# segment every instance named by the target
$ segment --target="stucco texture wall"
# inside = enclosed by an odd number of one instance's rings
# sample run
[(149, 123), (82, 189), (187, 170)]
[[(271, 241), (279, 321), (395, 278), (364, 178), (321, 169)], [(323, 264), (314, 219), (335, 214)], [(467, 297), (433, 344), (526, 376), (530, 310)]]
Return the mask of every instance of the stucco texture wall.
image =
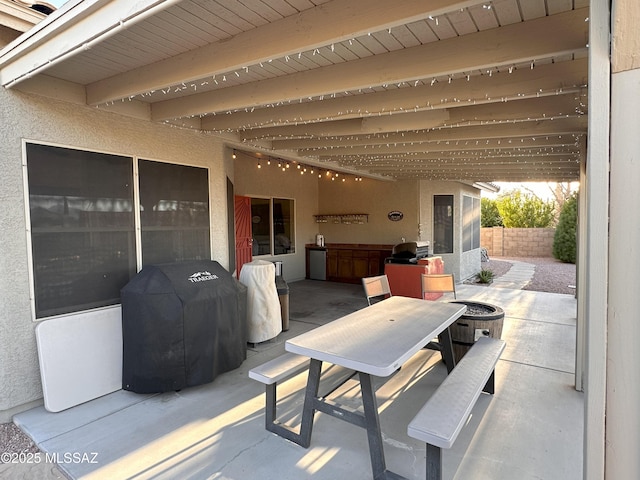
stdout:
[[(387, 181), (364, 178), (361, 182), (354, 181), (353, 177), (348, 177), (345, 182), (339, 180), (319, 179), (319, 202), (317, 214), (337, 214), (360, 213), (369, 214), (368, 222), (361, 224), (337, 224), (329, 222), (317, 224), (317, 233), (324, 234), (326, 243), (399, 244), (404, 237), (408, 241), (418, 241), (419, 206), (418, 181)], [(403, 213), (402, 221), (390, 221), (387, 214), (392, 211), (399, 211)]]
[(23, 140), (50, 143), (55, 145), (142, 157), (148, 159), (201, 166), (210, 168), (211, 215), (213, 228), (211, 233), (212, 257), (224, 266), (228, 264), (226, 196), (226, 175), (233, 177), (232, 164), (224, 158), (224, 145), (216, 137), (112, 114), (93, 108), (55, 101), (13, 90), (0, 89), (0, 137), (0, 166), (3, 176), (0, 191), (0, 224), (3, 232), (0, 259), (0, 338), (3, 344), (0, 353), (0, 414), (22, 404), (36, 400), (42, 396), (34, 331), (36, 324), (32, 319), (29, 282), (28, 234), (25, 218), (25, 197), (23, 171)]
[(480, 248), (464, 252), (462, 250), (462, 217), (463, 194), (480, 199), (480, 191), (473, 187), (462, 183), (441, 181), (420, 181), (420, 210), (421, 240), (429, 241), (433, 246), (433, 209), (434, 195), (454, 195), (454, 254), (439, 254), (443, 259), (445, 272), (454, 274), (456, 281), (465, 280), (477, 274), (481, 268)]
[(306, 174), (301, 175), (295, 167), (291, 168), (284, 172), (277, 167), (277, 160), (273, 161), (268, 166), (266, 160), (261, 161), (261, 168), (257, 168), (257, 158), (238, 152), (235, 162), (235, 182), (234, 189), (236, 195), (267, 198), (275, 197), (295, 200), (295, 254), (259, 257), (269, 261), (283, 261), (283, 275), (286, 281), (295, 281), (305, 278), (305, 244), (315, 242), (317, 228), (312, 214), (317, 211), (318, 195), (318, 180), (316, 175)]

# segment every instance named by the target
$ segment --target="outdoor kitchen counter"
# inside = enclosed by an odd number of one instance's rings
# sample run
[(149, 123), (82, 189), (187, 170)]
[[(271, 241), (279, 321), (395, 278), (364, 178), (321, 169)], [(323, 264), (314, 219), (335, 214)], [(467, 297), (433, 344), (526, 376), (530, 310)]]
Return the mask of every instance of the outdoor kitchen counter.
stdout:
[(327, 253), (326, 280), (348, 283), (360, 283), (363, 277), (373, 276), (382, 274), (384, 269), (384, 259), (391, 255), (393, 245), (379, 244), (363, 244), (329, 243), (322, 247), (312, 244), (306, 244), (306, 252), (307, 278), (309, 278), (309, 254), (310, 250), (324, 249)]

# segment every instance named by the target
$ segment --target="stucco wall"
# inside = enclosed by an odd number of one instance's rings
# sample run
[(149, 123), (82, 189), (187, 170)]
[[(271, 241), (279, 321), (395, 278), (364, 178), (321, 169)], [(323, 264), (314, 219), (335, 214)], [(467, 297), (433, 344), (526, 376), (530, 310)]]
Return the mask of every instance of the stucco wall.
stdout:
[[(418, 181), (384, 181), (365, 178), (360, 182), (355, 182), (351, 176), (344, 182), (339, 180), (333, 181), (324, 178), (319, 181), (319, 199), (318, 210), (313, 214), (369, 213), (368, 222), (363, 224), (335, 224), (330, 222), (317, 224), (317, 233), (324, 234), (326, 243), (361, 243), (394, 244), (402, 243), (402, 237), (409, 241), (418, 241), (419, 206)], [(390, 221), (387, 214), (392, 211), (401, 211), (404, 217), (399, 221)]]
[(462, 220), (463, 216), (462, 205), (462, 195), (468, 195), (480, 199), (480, 190), (462, 183), (441, 181), (420, 181), (420, 214), (421, 240), (428, 241), (433, 245), (433, 195), (454, 195), (454, 254), (439, 254), (443, 259), (445, 272), (454, 274), (456, 281), (465, 280), (477, 274), (481, 269), (480, 249), (476, 249), (466, 252), (462, 252)]
[(211, 235), (212, 257), (226, 267), (228, 262), (226, 196), (226, 176), (233, 177), (231, 161), (224, 158), (224, 144), (215, 137), (167, 126), (159, 126), (86, 107), (53, 101), (12, 90), (0, 89), (0, 169), (3, 175), (0, 191), (0, 225), (3, 231), (0, 258), (0, 338), (3, 344), (0, 353), (0, 418), (12, 408), (42, 398), (34, 332), (36, 323), (32, 319), (29, 289), (29, 270), (23, 171), (23, 139), (79, 148), (207, 167), (211, 168), (210, 183), (212, 230)]
[(236, 195), (262, 197), (274, 197), (295, 199), (295, 253), (275, 256), (263, 256), (259, 258), (271, 261), (283, 261), (283, 275), (286, 281), (293, 281), (305, 278), (305, 244), (315, 242), (315, 236), (318, 231), (312, 214), (317, 212), (318, 194), (318, 177), (309, 174), (301, 175), (294, 169), (284, 172), (278, 169), (276, 162), (268, 166), (265, 160), (261, 162), (261, 168), (257, 169), (257, 162), (255, 158), (238, 152), (235, 169), (236, 173), (234, 189)]

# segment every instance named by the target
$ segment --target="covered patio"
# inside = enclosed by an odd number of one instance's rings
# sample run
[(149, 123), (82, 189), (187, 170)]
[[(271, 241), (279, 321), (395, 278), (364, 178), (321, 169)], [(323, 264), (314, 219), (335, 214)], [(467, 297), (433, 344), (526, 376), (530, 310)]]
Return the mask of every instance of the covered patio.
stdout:
[[(640, 364), (640, 351), (629, 341), (640, 335), (637, 319), (640, 297), (628, 294), (628, 286), (636, 283), (640, 229), (629, 207), (640, 203), (636, 181), (640, 173), (638, 123), (640, 72), (637, 53), (640, 11), (636, 1), (590, 2), (586, 0), (405, 0), (390, 8), (387, 0), (72, 0), (0, 52), (0, 117), (5, 125), (0, 151), (4, 188), (0, 199), (5, 227), (0, 325), (7, 335), (0, 353), (0, 376), (7, 385), (0, 393), (0, 415), (6, 418), (42, 403), (43, 393), (35, 341), (35, 327), (49, 319), (36, 314), (34, 286), (26, 151), (27, 145), (120, 156), (131, 174), (144, 161), (205, 169), (208, 176), (206, 255), (234, 271), (233, 199), (235, 195), (295, 198), (297, 251), (284, 257), (290, 281), (304, 278), (304, 247), (320, 229), (313, 214), (369, 212), (359, 210), (337, 211), (333, 208), (387, 198), (355, 238), (321, 230), (341, 242), (375, 241), (392, 244), (403, 238), (432, 239), (432, 215), (433, 196), (450, 193), (451, 185), (476, 196), (490, 181), (581, 181), (577, 298), (463, 286), (459, 296), (499, 304), (508, 312), (504, 337), (510, 344), (498, 367), (497, 396), (478, 405), (486, 410), (474, 428), (467, 428), (444, 464), (446, 474), (468, 477), (502, 478), (637, 478), (640, 467), (637, 456), (640, 388), (629, 365)], [(14, 417), (50, 452), (98, 451), (98, 462), (61, 465), (100, 478), (117, 470), (133, 478), (164, 476), (244, 478), (268, 464), (281, 478), (368, 476), (368, 458), (356, 451), (365, 438), (333, 428), (333, 420), (320, 418), (312, 449), (305, 451), (267, 433), (262, 427), (262, 386), (247, 379), (246, 370), (282, 352), (280, 340), (255, 351), (240, 370), (226, 374), (211, 385), (169, 395), (135, 396), (120, 391), (52, 416), (39, 408)], [(422, 445), (409, 442), (400, 419), (410, 411), (397, 407), (431, 386), (426, 370), (445, 374), (436, 358), (426, 353), (379, 390), (381, 397), (393, 397), (401, 385), (413, 385), (382, 413), (394, 433), (387, 441), (390, 468), (410, 478), (420, 478)], [(285, 184), (275, 170), (250, 183), (263, 160), (315, 169), (330, 179), (347, 178), (360, 188), (336, 193), (333, 183), (299, 176)], [(332, 292), (329, 311), (301, 308), (293, 316), (290, 335), (336, 317), (361, 297), (353, 290), (351, 296)], [(126, 265), (134, 272), (143, 265), (140, 235), (131, 220)], [(389, 226), (387, 215), (400, 194), (413, 200), (402, 203), (406, 223)], [(126, 204), (132, 215), (141, 209), (133, 187)], [(112, 333), (118, 333), (119, 311), (111, 309)], [(308, 281), (291, 282), (292, 298)], [(300, 378), (290, 384), (293, 392), (304, 380)], [(397, 226), (412, 225), (408, 236)], [(78, 317), (91, 310), (71, 311)]]
[[(59, 467), (72, 479), (132, 478), (139, 479), (211, 478), (240, 479), (257, 478), (301, 479), (372, 478), (365, 431), (318, 413), (310, 448), (306, 450), (264, 430), (264, 386), (248, 378), (248, 370), (284, 352), (284, 340), (367, 305), (361, 286), (304, 280), (290, 284), (291, 314), (290, 330), (252, 349), (242, 367), (218, 378), (210, 384), (173, 393), (142, 395), (120, 391), (59, 413), (48, 413), (42, 406), (15, 416), (15, 422), (35, 439), (42, 450), (61, 459), (65, 453), (96, 454), (94, 463), (60, 462)], [(481, 395), (469, 422), (451, 450), (444, 451), (444, 478), (473, 479), (581, 479), (582, 471), (583, 394), (574, 389), (576, 317), (576, 301), (573, 296), (494, 287), (460, 285), (457, 298), (472, 299), (502, 306), (506, 314), (502, 337), (508, 343), (496, 370), (496, 395)], [(425, 445), (407, 436), (407, 424), (447, 374), (439, 354), (424, 349), (377, 390), (388, 469), (411, 479), (424, 479)], [(296, 426), (306, 377), (304, 372), (280, 387), (282, 419)], [(351, 381), (334, 394), (340, 404), (360, 408), (358, 383)], [(11, 466), (16, 472), (27, 465)]]

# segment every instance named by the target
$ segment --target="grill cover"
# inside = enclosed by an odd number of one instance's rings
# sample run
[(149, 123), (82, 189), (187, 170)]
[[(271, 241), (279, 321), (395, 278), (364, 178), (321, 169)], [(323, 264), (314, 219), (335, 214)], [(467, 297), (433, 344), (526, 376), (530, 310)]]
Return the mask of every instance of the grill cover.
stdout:
[(247, 338), (246, 315), (246, 288), (238, 282), (216, 261), (188, 261), (169, 264), (146, 266), (121, 290), (123, 338), (123, 389), (139, 393), (149, 393), (171, 391), (211, 382), (217, 375), (238, 368), (246, 358)]

